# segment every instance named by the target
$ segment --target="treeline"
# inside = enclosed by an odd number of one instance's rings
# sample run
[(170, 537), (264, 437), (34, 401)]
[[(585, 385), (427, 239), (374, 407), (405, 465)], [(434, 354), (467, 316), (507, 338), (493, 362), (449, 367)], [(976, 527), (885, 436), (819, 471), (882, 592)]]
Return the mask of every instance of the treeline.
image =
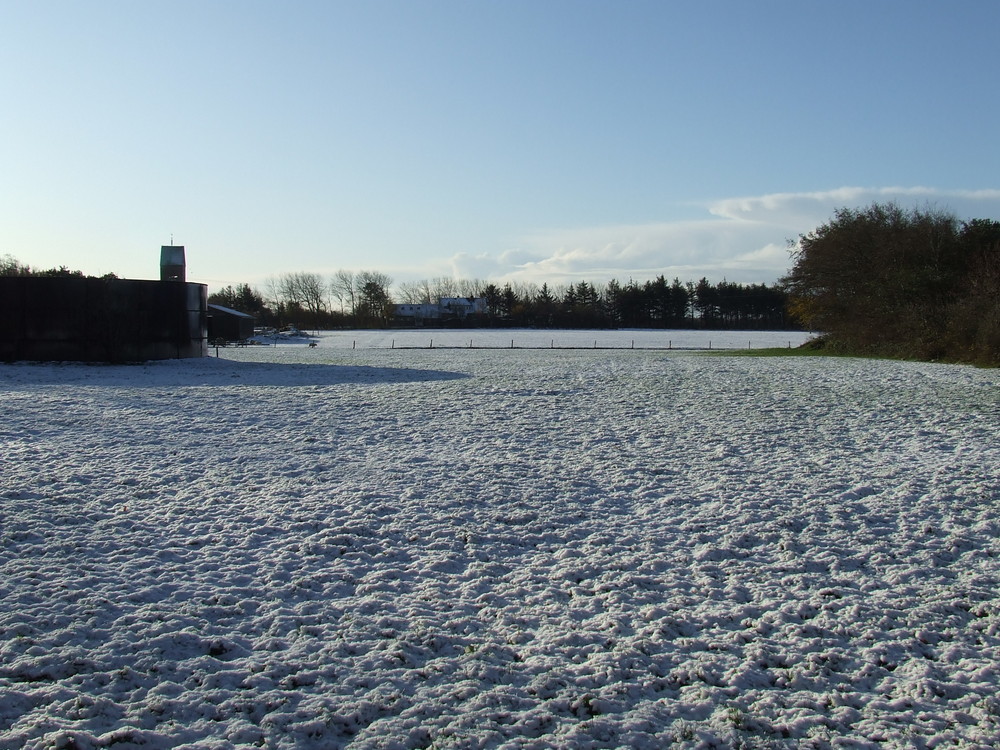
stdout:
[(11, 255), (2, 255), (0, 259), (0, 277), (27, 277), (31, 276), (40, 277), (64, 277), (87, 278), (118, 279), (117, 275), (109, 273), (100, 277), (88, 276), (78, 270), (72, 270), (66, 266), (61, 266), (57, 268), (43, 269), (36, 269), (19, 261)]
[(613, 280), (600, 287), (587, 281), (557, 286), (518, 283), (497, 284), (489, 281), (441, 278), (400, 284), (393, 291), (391, 278), (375, 271), (338, 271), (329, 281), (314, 273), (292, 273), (267, 281), (262, 292), (247, 285), (228, 286), (212, 295), (208, 301), (254, 315), (261, 325), (294, 325), (301, 328), (380, 327), (416, 325), (415, 319), (395, 315), (396, 304), (435, 305), (443, 298), (484, 298), (486, 312), (459, 318), (444, 318), (432, 324), (469, 327), (662, 328), (781, 329), (797, 327), (786, 312), (787, 295), (781, 285), (742, 284), (725, 281), (713, 284), (703, 277), (698, 283), (666, 280), (662, 275), (651, 281), (622, 283)]
[[(744, 284), (725, 281), (713, 283), (704, 278), (696, 282), (668, 281), (663, 275), (646, 282), (612, 280), (601, 286), (586, 281), (554, 286), (518, 282), (499, 285), (490, 281), (444, 277), (398, 284), (394, 289), (392, 279), (379, 271), (337, 271), (330, 279), (313, 272), (288, 273), (268, 280), (260, 290), (247, 284), (229, 285), (209, 296), (209, 302), (253, 315), (260, 326), (294, 326), (305, 329), (363, 328), (416, 325), (415, 319), (396, 315), (396, 304), (435, 305), (443, 298), (484, 298), (485, 313), (442, 319), (427, 324), (480, 327), (633, 328), (791, 329), (799, 327), (787, 311), (788, 296), (782, 285)], [(45, 270), (32, 269), (9, 255), (0, 256), (0, 276), (85, 276), (64, 266)], [(117, 278), (113, 273), (101, 278)]]
[(933, 210), (905, 210), (894, 204), (876, 204), (860, 209), (839, 208), (830, 222), (801, 237), (793, 248), (794, 267), (783, 281), (790, 295), (790, 311), (810, 329), (824, 331), (826, 345), (847, 353), (1000, 365), (1000, 221), (978, 219), (961, 222), (952, 213)]

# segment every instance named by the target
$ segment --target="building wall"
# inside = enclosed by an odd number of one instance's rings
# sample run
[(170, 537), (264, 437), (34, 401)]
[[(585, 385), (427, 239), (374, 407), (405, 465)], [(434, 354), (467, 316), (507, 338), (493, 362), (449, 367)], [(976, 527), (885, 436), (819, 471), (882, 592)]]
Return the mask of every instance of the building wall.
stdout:
[(460, 317), (471, 314), (482, 314), (486, 312), (486, 299), (481, 297), (442, 297), (439, 302), (439, 306), (443, 314), (449, 314), (456, 315)]
[(395, 307), (395, 315), (399, 317), (430, 318), (436, 318), (440, 317), (440, 310), (437, 305), (431, 304), (397, 304)]
[(442, 297), (437, 304), (398, 304), (394, 306), (394, 315), (401, 318), (434, 319), (445, 317), (455, 317), (462, 318), (472, 314), (484, 314), (487, 308), (485, 298), (449, 297)]
[(207, 356), (206, 322), (207, 286), (193, 283), (68, 277), (0, 277), (0, 360), (81, 361), (105, 361), (114, 362)]

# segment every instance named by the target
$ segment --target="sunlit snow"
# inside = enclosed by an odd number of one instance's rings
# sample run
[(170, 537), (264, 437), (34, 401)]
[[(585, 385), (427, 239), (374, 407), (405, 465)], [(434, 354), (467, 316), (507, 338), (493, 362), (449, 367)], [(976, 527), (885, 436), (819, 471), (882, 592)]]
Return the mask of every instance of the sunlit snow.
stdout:
[[(456, 332), (321, 333), (314, 349), (300, 344), (222, 349), (208, 358), (126, 366), (0, 364), (0, 748), (332, 748), (993, 747), (1000, 736), (1000, 372), (958, 366), (846, 359), (744, 357), (685, 350), (707, 343), (680, 333)], [(801, 335), (739, 333), (712, 348), (797, 344)]]

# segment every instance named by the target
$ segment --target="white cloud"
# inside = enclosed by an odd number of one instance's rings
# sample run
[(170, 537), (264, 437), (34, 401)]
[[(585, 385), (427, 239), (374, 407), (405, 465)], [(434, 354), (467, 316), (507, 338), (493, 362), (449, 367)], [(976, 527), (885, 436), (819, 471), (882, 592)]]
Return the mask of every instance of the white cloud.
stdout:
[(866, 206), (873, 202), (894, 201), (905, 207), (933, 207), (954, 212), (960, 218), (1000, 218), (1000, 190), (942, 191), (924, 187), (898, 187), (876, 188), (845, 187), (823, 192), (783, 193), (724, 199), (703, 205), (705, 219), (643, 224), (555, 229), (526, 236), (513, 248), (497, 254), (459, 254), (450, 259), (448, 272), (460, 277), (556, 284), (587, 280), (597, 284), (611, 278), (646, 280), (661, 274), (687, 281), (706, 277), (714, 281), (725, 279), (743, 283), (772, 283), (791, 268), (787, 244), (829, 220), (837, 208)]

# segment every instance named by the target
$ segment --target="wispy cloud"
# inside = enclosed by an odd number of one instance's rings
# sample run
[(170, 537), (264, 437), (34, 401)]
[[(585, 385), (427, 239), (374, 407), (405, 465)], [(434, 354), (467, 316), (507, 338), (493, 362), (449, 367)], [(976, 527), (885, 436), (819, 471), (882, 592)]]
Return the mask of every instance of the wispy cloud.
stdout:
[(875, 188), (845, 187), (823, 192), (781, 193), (723, 199), (702, 205), (704, 219), (642, 224), (555, 229), (526, 236), (513, 248), (497, 254), (462, 253), (451, 258), (447, 272), (463, 278), (486, 278), (508, 281), (567, 283), (583, 279), (597, 283), (611, 278), (644, 280), (661, 274), (693, 281), (703, 276), (715, 281), (725, 279), (745, 283), (771, 283), (790, 270), (788, 242), (828, 221), (837, 208), (866, 206), (875, 201), (894, 201), (905, 207), (932, 207), (954, 212), (960, 218), (1000, 218), (1000, 190), (943, 191), (925, 187), (897, 187)]

